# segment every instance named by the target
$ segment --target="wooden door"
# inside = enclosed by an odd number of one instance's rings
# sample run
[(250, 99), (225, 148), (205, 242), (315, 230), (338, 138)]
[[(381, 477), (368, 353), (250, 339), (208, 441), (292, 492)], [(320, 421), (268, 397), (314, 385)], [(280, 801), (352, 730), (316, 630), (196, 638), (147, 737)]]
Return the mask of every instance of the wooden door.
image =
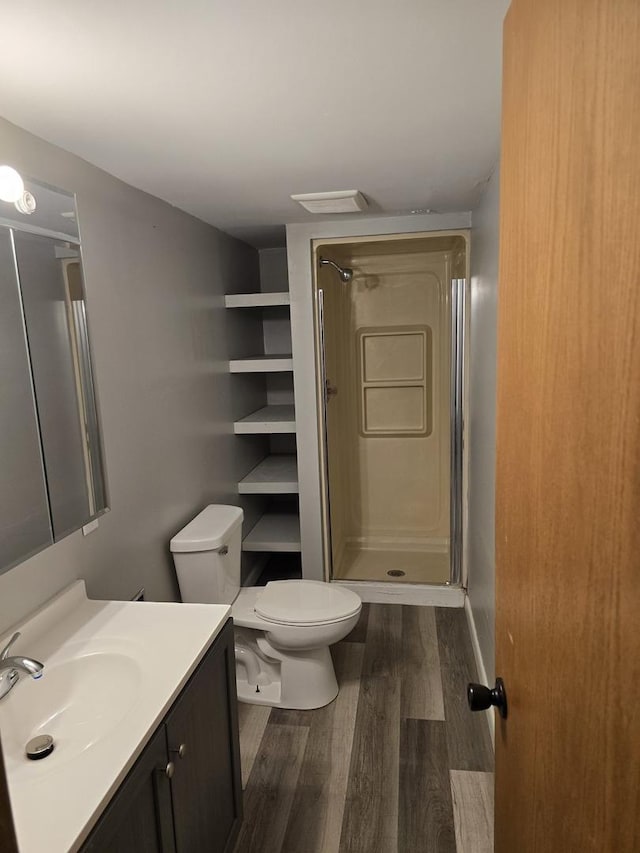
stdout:
[(496, 852), (501, 853), (617, 853), (640, 850), (640, 2), (636, 0), (513, 0), (505, 22), (499, 303), (497, 485), (497, 672), (506, 682), (511, 713), (496, 731)]
[[(167, 717), (166, 730), (169, 753), (176, 766), (171, 783), (177, 853), (230, 853), (237, 837), (242, 819), (242, 801), (238, 731), (233, 627), (230, 619)], [(179, 756), (183, 746), (183, 758)]]

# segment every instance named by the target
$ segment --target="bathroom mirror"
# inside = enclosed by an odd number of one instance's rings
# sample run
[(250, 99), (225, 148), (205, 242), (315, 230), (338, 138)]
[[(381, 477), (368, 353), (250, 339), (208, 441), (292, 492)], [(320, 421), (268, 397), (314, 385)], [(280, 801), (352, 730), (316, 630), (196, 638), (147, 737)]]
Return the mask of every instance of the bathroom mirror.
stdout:
[(22, 206), (0, 200), (0, 468), (0, 573), (99, 516), (107, 507), (104, 467), (97, 404), (92, 372), (80, 244), (74, 196), (33, 181), (25, 181), (25, 195), (32, 197)]

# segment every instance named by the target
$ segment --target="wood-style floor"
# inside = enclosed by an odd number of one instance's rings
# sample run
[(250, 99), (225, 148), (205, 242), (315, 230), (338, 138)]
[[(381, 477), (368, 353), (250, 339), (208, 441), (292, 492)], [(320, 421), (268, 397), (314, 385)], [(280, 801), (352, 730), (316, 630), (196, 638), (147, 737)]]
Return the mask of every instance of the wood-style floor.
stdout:
[(372, 604), (363, 606), (362, 618), (352, 633), (332, 649), (340, 688), (336, 701), (317, 711), (291, 711), (239, 704), (245, 816), (235, 853), (490, 853), (493, 849), (493, 757), (485, 715), (469, 713), (466, 703), (466, 684), (477, 676), (464, 610)]

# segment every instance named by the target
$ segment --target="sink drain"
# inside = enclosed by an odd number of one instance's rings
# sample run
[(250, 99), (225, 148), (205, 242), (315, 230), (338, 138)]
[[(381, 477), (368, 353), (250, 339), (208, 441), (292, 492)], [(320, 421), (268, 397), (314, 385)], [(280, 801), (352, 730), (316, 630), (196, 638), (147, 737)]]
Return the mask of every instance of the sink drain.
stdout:
[(406, 573), (402, 570), (398, 569), (393, 569), (388, 571), (387, 570), (387, 575), (393, 577), (401, 577), (405, 576)]
[(53, 737), (46, 734), (35, 737), (28, 741), (25, 748), (26, 757), (32, 760), (39, 760), (45, 758), (51, 754), (55, 745)]

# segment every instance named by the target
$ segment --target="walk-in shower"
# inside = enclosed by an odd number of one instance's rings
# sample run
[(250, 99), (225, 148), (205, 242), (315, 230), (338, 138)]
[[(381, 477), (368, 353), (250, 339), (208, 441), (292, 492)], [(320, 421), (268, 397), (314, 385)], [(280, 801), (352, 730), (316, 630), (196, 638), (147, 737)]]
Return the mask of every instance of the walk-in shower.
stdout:
[(443, 233), (319, 241), (314, 244), (320, 413), (327, 575), (334, 580), (448, 584), (460, 582), (462, 535), (462, 435), (464, 304), (468, 257), (466, 232)]

